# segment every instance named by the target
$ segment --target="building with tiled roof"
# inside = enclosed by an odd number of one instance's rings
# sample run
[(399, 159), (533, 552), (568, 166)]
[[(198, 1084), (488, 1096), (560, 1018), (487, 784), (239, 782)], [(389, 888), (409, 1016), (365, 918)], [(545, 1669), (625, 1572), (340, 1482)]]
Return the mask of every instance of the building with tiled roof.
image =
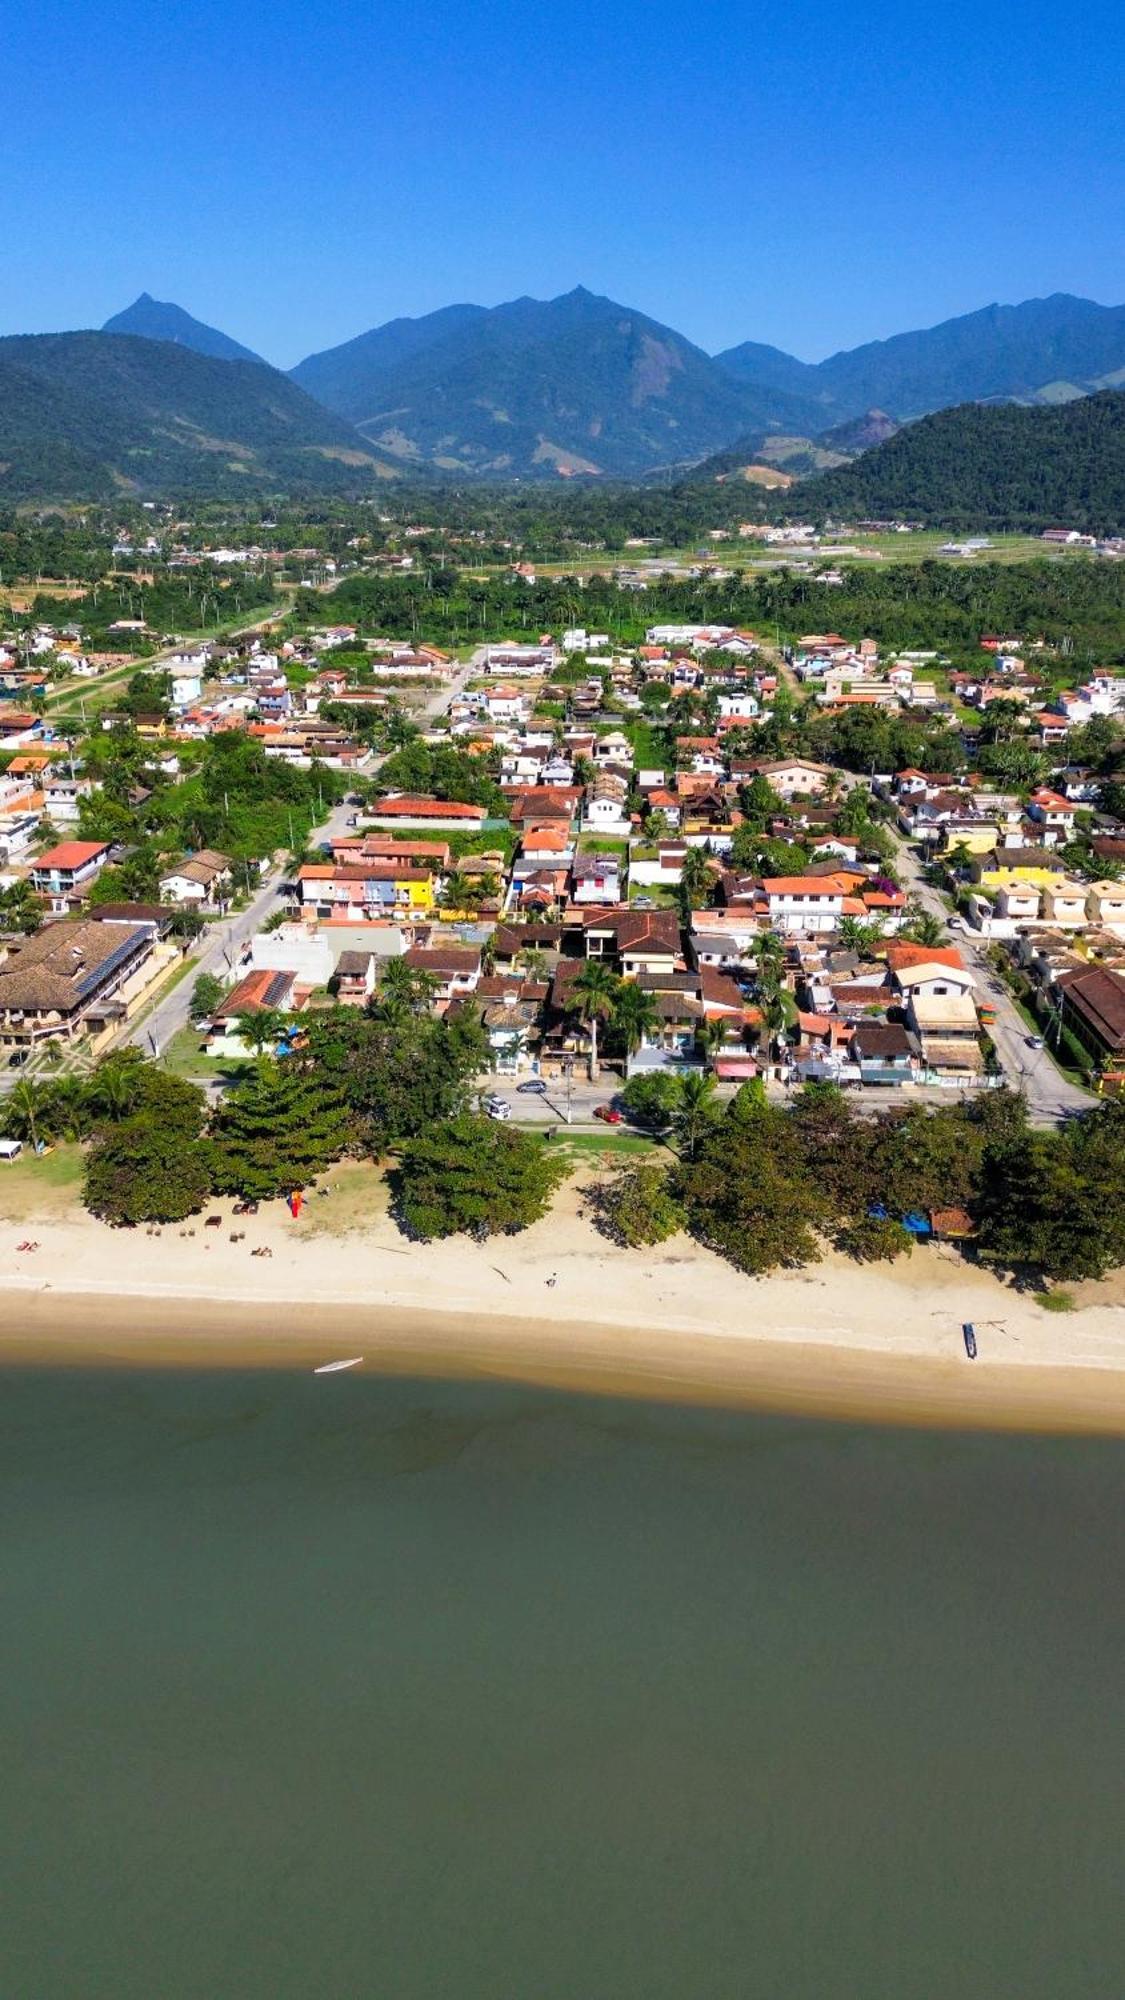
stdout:
[(70, 1040), (82, 1032), (99, 1030), (111, 1021), (125, 1016), (120, 991), (145, 965), (153, 950), (154, 928), (151, 923), (104, 922), (85, 919), (47, 924), (33, 935), (10, 946), (0, 965), (0, 1048), (30, 1049), (50, 1040)]

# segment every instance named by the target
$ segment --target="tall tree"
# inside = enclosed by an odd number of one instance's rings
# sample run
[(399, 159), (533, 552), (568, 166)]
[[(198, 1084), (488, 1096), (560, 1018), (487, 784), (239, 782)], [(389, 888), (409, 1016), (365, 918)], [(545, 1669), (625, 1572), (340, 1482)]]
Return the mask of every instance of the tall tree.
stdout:
[(587, 1028), (589, 1037), (589, 1075), (592, 1082), (600, 1075), (598, 1057), (598, 1025), (613, 1015), (620, 982), (608, 966), (596, 959), (588, 959), (571, 985), (567, 1003), (570, 1010), (576, 1012)]
[(401, 1214), (410, 1232), (424, 1241), (464, 1232), (482, 1239), (495, 1233), (522, 1230), (546, 1213), (552, 1194), (569, 1170), (564, 1156), (535, 1137), (486, 1118), (467, 1114), (431, 1127), (403, 1147), (397, 1176)]

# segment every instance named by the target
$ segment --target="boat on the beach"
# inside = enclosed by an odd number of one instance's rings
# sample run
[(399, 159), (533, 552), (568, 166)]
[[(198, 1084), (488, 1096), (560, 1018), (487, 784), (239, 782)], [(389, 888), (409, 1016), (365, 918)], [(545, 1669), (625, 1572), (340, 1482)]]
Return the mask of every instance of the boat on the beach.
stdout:
[(977, 1359), (977, 1347), (974, 1324), (966, 1322), (962, 1326), (962, 1333), (967, 1357), (972, 1360)]
[(314, 1374), (320, 1375), (348, 1370), (358, 1365), (364, 1360), (364, 1356), (358, 1356), (332, 1361), (321, 1365), (314, 1369)]

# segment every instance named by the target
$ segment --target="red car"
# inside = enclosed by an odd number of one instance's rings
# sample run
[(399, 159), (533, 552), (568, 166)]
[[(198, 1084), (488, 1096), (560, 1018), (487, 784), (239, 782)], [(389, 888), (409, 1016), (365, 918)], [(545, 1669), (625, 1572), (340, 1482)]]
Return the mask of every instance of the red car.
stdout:
[(593, 1113), (594, 1118), (613, 1125), (623, 1122), (623, 1113), (610, 1104), (596, 1106)]

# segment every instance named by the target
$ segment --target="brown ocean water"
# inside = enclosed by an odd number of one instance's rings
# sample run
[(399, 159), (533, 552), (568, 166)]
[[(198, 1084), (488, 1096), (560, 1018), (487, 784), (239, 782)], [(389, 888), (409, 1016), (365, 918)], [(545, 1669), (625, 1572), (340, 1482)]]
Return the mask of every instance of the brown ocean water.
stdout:
[(1125, 1993), (1125, 1450), (1107, 1442), (896, 1432), (374, 1376), (0, 1374), (0, 1995), (5, 2000), (352, 2000), (952, 2000), (1107, 2000)]

